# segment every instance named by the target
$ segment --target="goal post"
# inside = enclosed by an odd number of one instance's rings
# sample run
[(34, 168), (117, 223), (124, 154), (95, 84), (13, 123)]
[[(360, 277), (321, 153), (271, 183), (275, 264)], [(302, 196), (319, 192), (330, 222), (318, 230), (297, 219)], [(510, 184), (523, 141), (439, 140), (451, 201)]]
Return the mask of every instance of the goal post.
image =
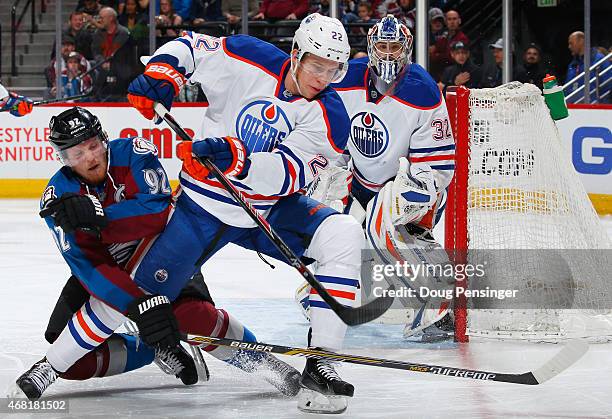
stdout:
[[(445, 99), (456, 143), (455, 174), (449, 189), (445, 213), (445, 246), (453, 263), (462, 264), (485, 260), (490, 263), (486, 284), (516, 289), (522, 297), (536, 304), (517, 307), (510, 301), (489, 307), (479, 307), (475, 301), (458, 298), (455, 302), (456, 341), (465, 342), (471, 336), (555, 341), (567, 338), (582, 337), (594, 340), (609, 340), (612, 335), (612, 270), (609, 238), (596, 213), (566, 151), (539, 89), (535, 85), (514, 82), (492, 89), (449, 88)], [(465, 282), (456, 285), (466, 288)]]

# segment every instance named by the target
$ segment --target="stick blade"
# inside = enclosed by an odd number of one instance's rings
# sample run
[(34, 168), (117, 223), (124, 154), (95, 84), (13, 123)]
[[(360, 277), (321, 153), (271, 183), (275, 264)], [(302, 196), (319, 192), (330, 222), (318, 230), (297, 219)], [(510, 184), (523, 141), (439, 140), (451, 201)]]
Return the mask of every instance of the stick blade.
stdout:
[(538, 384), (545, 382), (554, 377), (578, 361), (588, 350), (589, 344), (583, 340), (572, 340), (567, 343), (560, 352), (538, 369), (532, 372)]
[(390, 308), (393, 303), (394, 299), (393, 297), (379, 297), (362, 306), (353, 308), (347, 307), (340, 309), (337, 313), (341, 320), (349, 326), (355, 326), (361, 324), (370, 322), (381, 316), (383, 314)]

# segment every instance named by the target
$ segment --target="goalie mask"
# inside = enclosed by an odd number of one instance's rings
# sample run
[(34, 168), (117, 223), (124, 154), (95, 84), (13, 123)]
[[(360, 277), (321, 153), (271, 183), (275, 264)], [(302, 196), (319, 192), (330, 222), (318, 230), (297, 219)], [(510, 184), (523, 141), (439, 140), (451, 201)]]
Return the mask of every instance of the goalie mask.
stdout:
[(410, 62), (412, 51), (413, 37), (408, 28), (392, 15), (387, 15), (378, 22), (369, 30), (367, 38), (367, 48), (369, 60), (369, 65), (372, 69), (375, 77), (381, 80), (388, 85), (394, 81), (405, 67)]

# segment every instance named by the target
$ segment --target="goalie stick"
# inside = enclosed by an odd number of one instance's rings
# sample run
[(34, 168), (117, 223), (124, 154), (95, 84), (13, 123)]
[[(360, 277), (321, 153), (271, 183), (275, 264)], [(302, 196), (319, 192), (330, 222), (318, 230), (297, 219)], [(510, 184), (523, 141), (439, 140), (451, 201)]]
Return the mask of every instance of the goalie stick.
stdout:
[(483, 381), (493, 381), (529, 385), (536, 385), (544, 383), (557, 375), (572, 365), (582, 357), (588, 349), (588, 344), (582, 340), (569, 341), (559, 352), (544, 364), (535, 370), (517, 374), (495, 372), (480, 370), (416, 363), (363, 356), (337, 353), (329, 351), (277, 345), (259, 342), (247, 342), (239, 340), (203, 336), (188, 334), (181, 338), (191, 344), (200, 344), (220, 346), (260, 352), (268, 352), (281, 355), (296, 356), (302, 356), (307, 358), (324, 359), (361, 365), (366, 365), (453, 377), (458, 377)]
[[(200, 158), (201, 163), (211, 172), (234, 199), (245, 211), (288, 261), (317, 292), (343, 322), (350, 326), (361, 324), (374, 320), (386, 312), (393, 302), (393, 297), (380, 297), (362, 306), (353, 308), (344, 306), (328, 293), (314, 275), (273, 229), (270, 225), (245, 199), (242, 194), (220, 170), (208, 158)], [(183, 141), (194, 141), (178, 123), (161, 103), (156, 103), (154, 107), (155, 112), (160, 116)]]

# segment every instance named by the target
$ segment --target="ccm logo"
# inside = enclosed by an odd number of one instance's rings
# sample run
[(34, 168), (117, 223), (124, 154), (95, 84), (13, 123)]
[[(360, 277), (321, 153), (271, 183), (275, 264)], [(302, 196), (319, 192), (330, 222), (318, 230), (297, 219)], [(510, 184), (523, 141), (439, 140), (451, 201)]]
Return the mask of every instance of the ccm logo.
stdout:
[(581, 127), (575, 130), (572, 140), (572, 157), (573, 163), (577, 171), (581, 173), (588, 174), (604, 175), (609, 174), (612, 170), (612, 132), (607, 127)]
[(158, 73), (163, 74), (174, 81), (178, 89), (182, 88), (184, 84), (184, 78), (182, 74), (181, 74), (171, 67), (158, 64), (152, 64), (147, 67), (147, 73)]

